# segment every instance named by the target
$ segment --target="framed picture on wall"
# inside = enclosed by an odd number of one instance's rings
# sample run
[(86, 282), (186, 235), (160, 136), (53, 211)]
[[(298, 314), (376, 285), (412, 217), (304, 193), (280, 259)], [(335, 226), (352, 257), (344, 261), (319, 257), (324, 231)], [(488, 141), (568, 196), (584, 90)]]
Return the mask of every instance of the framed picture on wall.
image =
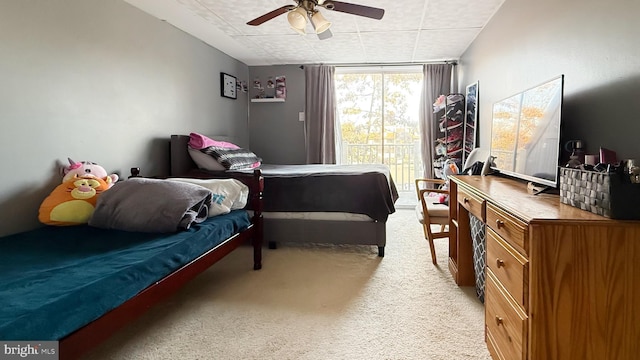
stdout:
[(220, 74), (221, 80), (221, 96), (233, 99), (237, 99), (237, 77), (221, 72)]

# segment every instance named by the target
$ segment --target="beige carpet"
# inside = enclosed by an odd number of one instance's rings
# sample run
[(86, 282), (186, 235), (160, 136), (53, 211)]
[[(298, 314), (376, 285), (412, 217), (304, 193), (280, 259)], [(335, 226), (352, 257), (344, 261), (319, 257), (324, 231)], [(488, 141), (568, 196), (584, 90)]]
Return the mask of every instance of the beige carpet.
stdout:
[(476, 298), (473, 288), (459, 288), (454, 284), (446, 266), (448, 248), (446, 239), (436, 240), (439, 268), (432, 265), (429, 249), (412, 210), (398, 210), (388, 221), (386, 257), (378, 259), (375, 247), (361, 246), (283, 246), (276, 250), (265, 250), (262, 270), (253, 272), (250, 247), (239, 249), (199, 276), (169, 301), (155, 308), (90, 354), (87, 359), (379, 359), (490, 359), (483, 338), (483, 306)]

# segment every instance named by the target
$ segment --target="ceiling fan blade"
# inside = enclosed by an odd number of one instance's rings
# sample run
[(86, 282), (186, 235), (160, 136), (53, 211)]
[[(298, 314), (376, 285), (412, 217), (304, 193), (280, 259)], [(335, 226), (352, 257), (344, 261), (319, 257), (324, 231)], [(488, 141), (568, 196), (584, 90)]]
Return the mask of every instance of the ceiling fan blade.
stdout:
[(324, 40), (328, 39), (332, 37), (332, 34), (330, 30), (328, 29), (323, 32), (317, 35), (319, 39), (320, 40)]
[(326, 1), (322, 6), (330, 10), (352, 14), (362, 16), (379, 20), (384, 16), (385, 10), (384, 9), (372, 7), (349, 3), (337, 1)]
[(263, 24), (263, 23), (272, 19), (289, 11), (294, 9), (296, 7), (292, 5), (287, 5), (280, 8), (274, 10), (254, 19), (248, 22), (247, 21), (247, 25), (255, 26)]

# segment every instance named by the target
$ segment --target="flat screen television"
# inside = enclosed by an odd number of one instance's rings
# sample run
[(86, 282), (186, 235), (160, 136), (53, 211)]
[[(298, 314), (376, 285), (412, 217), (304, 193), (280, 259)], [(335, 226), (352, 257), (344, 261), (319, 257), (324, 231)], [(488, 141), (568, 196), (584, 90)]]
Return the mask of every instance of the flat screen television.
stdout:
[(492, 170), (539, 184), (556, 188), (558, 184), (558, 167), (560, 156), (560, 133), (564, 78), (561, 75), (550, 80), (509, 97), (494, 104), (493, 109), (491, 134), (492, 138), (490, 150), (493, 161), (491, 165)]

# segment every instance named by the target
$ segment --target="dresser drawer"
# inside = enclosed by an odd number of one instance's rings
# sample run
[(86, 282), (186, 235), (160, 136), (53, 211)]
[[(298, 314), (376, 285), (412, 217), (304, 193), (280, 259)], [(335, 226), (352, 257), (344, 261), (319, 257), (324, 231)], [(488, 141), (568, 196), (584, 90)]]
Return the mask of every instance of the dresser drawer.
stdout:
[(528, 319), (525, 313), (514, 303), (509, 298), (500, 288), (498, 281), (489, 269), (487, 275), (485, 298), (485, 320), (487, 333), (494, 342), (493, 345), (504, 358), (511, 360), (526, 359), (527, 340), (527, 325)]
[(496, 341), (493, 337), (490, 331), (486, 329), (486, 325), (485, 327), (485, 340), (487, 347), (488, 350), (492, 360), (507, 360), (509, 359), (505, 359), (504, 355), (500, 352), (497, 346)]
[(505, 212), (489, 202), (486, 207), (486, 223), (488, 227), (492, 229), (510, 244), (523, 253), (528, 255), (528, 225), (517, 218)]
[(487, 266), (493, 273), (519, 305), (528, 310), (528, 260), (496, 234), (492, 229), (488, 229), (486, 240), (486, 254)]
[(485, 220), (485, 210), (486, 212), (485, 200), (475, 195), (473, 195), (469, 192), (460, 187), (459, 186), (457, 194), (457, 198), (459, 203), (472, 214), (479, 218), (484, 222)]

